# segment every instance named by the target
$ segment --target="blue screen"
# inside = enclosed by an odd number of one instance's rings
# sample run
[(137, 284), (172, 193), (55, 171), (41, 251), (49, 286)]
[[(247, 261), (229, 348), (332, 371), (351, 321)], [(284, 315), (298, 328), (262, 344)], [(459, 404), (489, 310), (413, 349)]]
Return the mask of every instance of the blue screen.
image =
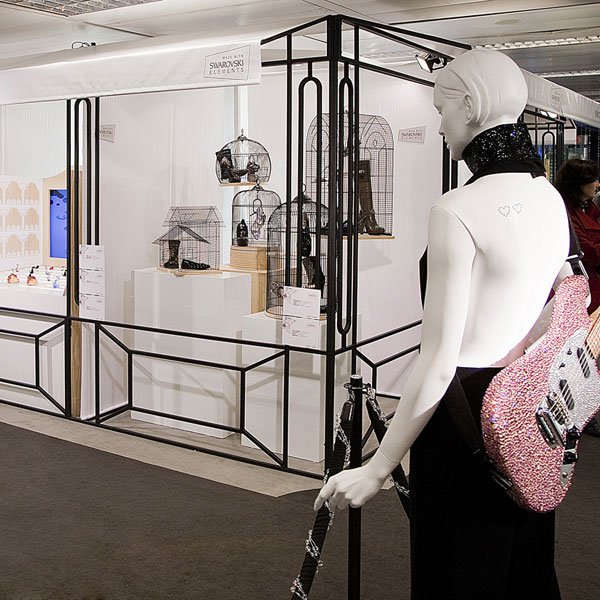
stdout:
[(68, 233), (67, 220), (67, 189), (55, 189), (50, 191), (50, 229), (49, 233), (50, 237), (50, 257), (55, 258), (67, 258), (67, 237)]

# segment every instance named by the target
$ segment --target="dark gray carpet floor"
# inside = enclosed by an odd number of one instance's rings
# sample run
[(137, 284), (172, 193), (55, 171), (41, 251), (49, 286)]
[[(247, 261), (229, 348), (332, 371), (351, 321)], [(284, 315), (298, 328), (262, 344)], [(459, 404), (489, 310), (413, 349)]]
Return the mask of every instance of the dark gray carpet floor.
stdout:
[[(0, 600), (281, 600), (290, 598), (289, 587), (302, 561), (304, 536), (312, 521), (313, 492), (302, 492), (276, 499), (145, 464), (0, 423)], [(594, 600), (599, 598), (600, 526), (600, 439), (584, 438), (574, 485), (558, 514), (557, 561), (564, 600)], [(408, 560), (407, 523), (393, 490), (380, 493), (364, 510), (364, 566), (362, 599), (367, 600), (408, 600)], [(341, 600), (345, 598), (345, 516), (337, 520), (328, 537), (323, 558), (325, 565), (318, 574), (311, 600)]]

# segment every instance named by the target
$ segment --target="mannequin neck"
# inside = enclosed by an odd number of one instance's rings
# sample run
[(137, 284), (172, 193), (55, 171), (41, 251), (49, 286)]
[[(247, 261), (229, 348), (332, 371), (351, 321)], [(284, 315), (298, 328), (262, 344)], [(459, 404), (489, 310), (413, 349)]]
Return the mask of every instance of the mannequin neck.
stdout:
[(531, 172), (543, 171), (543, 166), (533, 145), (526, 125), (522, 123), (502, 123), (494, 127), (486, 129), (473, 138), (463, 151), (462, 157), (474, 176), (483, 171), (487, 171), (499, 163), (506, 163), (507, 168), (501, 170), (510, 171), (510, 165), (516, 162), (524, 162), (530, 164)]

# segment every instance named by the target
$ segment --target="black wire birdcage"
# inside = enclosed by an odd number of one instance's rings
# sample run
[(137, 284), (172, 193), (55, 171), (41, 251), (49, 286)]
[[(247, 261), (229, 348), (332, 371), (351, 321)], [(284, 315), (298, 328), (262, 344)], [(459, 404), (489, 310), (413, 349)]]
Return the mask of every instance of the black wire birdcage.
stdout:
[[(359, 232), (374, 235), (392, 234), (393, 225), (393, 181), (394, 159), (394, 138), (389, 124), (383, 117), (372, 115), (360, 114), (358, 127), (359, 159), (358, 167)], [(309, 125), (306, 147), (306, 172), (307, 192), (309, 196), (316, 197), (318, 181), (317, 164), (317, 116)], [(329, 124), (329, 114), (323, 112), (322, 119), (323, 142), (322, 147), (322, 164), (327, 165), (330, 129)], [(344, 162), (344, 171), (348, 170), (348, 154), (349, 118), (355, 118), (346, 111), (343, 118)], [(321, 173), (322, 197), (326, 197), (329, 178), (328, 167)], [(344, 220), (349, 216), (344, 209)], [(348, 200), (344, 197), (344, 207)], [(347, 195), (346, 189), (343, 196)]]
[(167, 232), (152, 242), (159, 246), (159, 267), (168, 269), (201, 271), (206, 270), (219, 270), (221, 260), (221, 229), (223, 225), (223, 221), (217, 208), (212, 206), (187, 206), (185, 207), (171, 207), (163, 223), (163, 227), (168, 227)]
[[(272, 214), (268, 223), (266, 312), (280, 318), (283, 314), (283, 294), (285, 285), (321, 290), (321, 313), (325, 312), (327, 303), (327, 208), (323, 205), (319, 206), (306, 195), (302, 194), (300, 203), (296, 197), (291, 203), (290, 216), (289, 247), (286, 238), (286, 226), (288, 219), (286, 203), (281, 204)], [(286, 285), (286, 256), (289, 256), (289, 279)]]
[(271, 162), (269, 154), (263, 145), (254, 140), (247, 138), (242, 130), (240, 136), (227, 144), (216, 153), (216, 175), (220, 183), (224, 185), (249, 185), (268, 181), (271, 173)]
[(239, 191), (234, 197), (232, 203), (232, 246), (267, 246), (267, 226), (272, 213), (281, 203), (281, 199), (276, 192), (264, 189), (258, 182), (252, 189)]

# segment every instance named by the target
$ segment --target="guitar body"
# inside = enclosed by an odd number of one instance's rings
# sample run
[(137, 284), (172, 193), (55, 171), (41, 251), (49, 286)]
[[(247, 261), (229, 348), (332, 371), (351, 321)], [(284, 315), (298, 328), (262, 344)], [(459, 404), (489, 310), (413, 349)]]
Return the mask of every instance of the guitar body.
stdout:
[[(538, 512), (554, 510), (564, 497), (570, 485), (577, 456), (577, 445), (580, 434), (586, 424), (600, 408), (600, 375), (596, 364), (597, 353), (591, 339), (590, 321), (585, 304), (589, 289), (587, 281), (584, 276), (569, 276), (562, 281), (556, 292), (551, 320), (548, 330), (535, 348), (500, 371), (491, 382), (484, 397), (481, 416), (482, 431), (487, 455), (501, 476), (507, 480), (507, 491), (520, 506)], [(592, 333), (598, 334), (596, 325)]]

